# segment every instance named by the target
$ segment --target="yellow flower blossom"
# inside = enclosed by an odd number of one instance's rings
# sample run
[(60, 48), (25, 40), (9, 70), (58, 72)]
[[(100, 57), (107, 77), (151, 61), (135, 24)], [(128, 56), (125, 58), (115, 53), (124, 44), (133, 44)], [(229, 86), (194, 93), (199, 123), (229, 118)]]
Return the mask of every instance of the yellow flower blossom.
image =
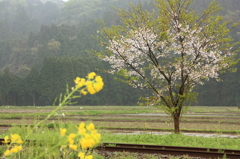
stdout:
[(3, 143), (9, 143), (10, 142), (9, 137), (10, 136), (5, 136), (4, 139)]
[(86, 132), (85, 125), (86, 124), (82, 122), (79, 124), (78, 131), (79, 136), (80, 135), (84, 135)]
[(74, 138), (76, 137), (76, 134), (72, 133), (71, 134), (70, 133), (68, 137), (73, 139)]
[(80, 159), (85, 159), (85, 153), (81, 152), (80, 153), (79, 151), (78, 156)]
[(7, 156), (11, 155), (12, 152), (10, 150), (6, 150), (3, 155), (3, 156)]
[[(93, 155), (92, 157), (91, 153), (87, 153), (86, 149), (90, 148), (94, 148), (100, 141), (101, 136), (97, 131), (93, 123), (91, 123), (87, 125), (83, 122), (81, 122), (77, 128), (78, 130), (78, 134), (71, 133), (67, 136), (68, 142), (68, 147), (76, 152), (79, 148), (80, 152), (78, 153), (78, 157), (81, 159), (93, 159)], [(67, 147), (62, 145), (61, 148), (61, 149)], [(62, 130), (63, 132), (63, 129), (60, 129), (60, 134)], [(74, 144), (77, 143), (79, 144)]]
[(93, 83), (93, 86), (96, 92), (99, 92), (103, 87), (103, 86), (97, 83)]
[(91, 133), (93, 134), (97, 133), (97, 132), (96, 128), (95, 130), (92, 130)]
[[(13, 143), (21, 144), (24, 142), (20, 139), (22, 138), (17, 134), (12, 134), (10, 135), (11, 139), (12, 144)], [(10, 139), (9, 136), (5, 136), (4, 139), (3, 143), (10, 143)]]
[(80, 92), (81, 94), (86, 95), (88, 92), (84, 89), (80, 90)]
[(91, 137), (89, 134), (85, 134), (85, 137), (80, 140), (80, 144), (82, 149), (85, 149), (94, 147), (96, 144), (95, 140), (92, 138)]
[(95, 89), (94, 89), (92, 84), (90, 85), (89, 86), (88, 84), (87, 89), (90, 94), (95, 94), (96, 93)]
[(76, 79), (74, 81), (77, 85), (81, 79), (80, 77), (76, 77)]
[(74, 139), (76, 136), (77, 135), (72, 133), (71, 134), (70, 133), (68, 137), (68, 141), (70, 144), (74, 144)]
[[(103, 88), (104, 84), (102, 79), (101, 76), (97, 76), (95, 72), (92, 72), (87, 75), (87, 80), (83, 79), (85, 78), (76, 77), (76, 79), (74, 81), (76, 85), (75, 89), (76, 88), (83, 88), (78, 91), (81, 93), (80, 94), (86, 95), (87, 93), (94, 94), (98, 92)], [(84, 88), (81, 87), (85, 86)], [(71, 89), (74, 90), (74, 89), (75, 88)]]
[(87, 78), (89, 79), (93, 79), (96, 75), (96, 73), (94, 72), (92, 72), (88, 74)]
[(76, 77), (76, 79), (74, 81), (76, 85), (76, 88), (79, 88), (85, 85), (86, 80), (84, 78)]
[(75, 150), (76, 152), (77, 148), (77, 145), (71, 144), (70, 143), (69, 148)]
[(87, 80), (85, 84), (86, 86), (87, 87), (93, 86), (92, 85), (92, 81), (88, 80), (88, 82)]
[(18, 144), (22, 144), (24, 142), (20, 139), (15, 142)]
[(84, 135), (86, 133), (86, 129), (85, 128), (83, 129), (79, 129), (78, 132), (79, 135)]
[(16, 147), (12, 147), (12, 148), (5, 151), (3, 155), (6, 156), (8, 156), (12, 154), (12, 153), (16, 153), (22, 150), (22, 146), (14, 146)]
[(100, 76), (96, 76), (95, 80), (97, 81), (95, 82), (101, 83), (102, 81), (102, 77)]
[(93, 156), (91, 155), (89, 155), (84, 158), (86, 159), (93, 159)]
[(70, 144), (74, 144), (74, 140), (71, 138), (69, 138), (68, 141)]
[(81, 78), (80, 82), (77, 83), (77, 87), (79, 88), (85, 85), (86, 81), (84, 78)]
[(60, 128), (60, 132), (61, 136), (65, 136), (65, 135), (67, 131), (68, 130), (64, 128)]
[(18, 151), (19, 150), (15, 147), (13, 147), (13, 149), (12, 147), (10, 151), (13, 153), (17, 153)]
[(85, 127), (85, 123), (83, 122), (82, 121), (79, 125), (79, 129), (84, 129)]
[(91, 123), (87, 126), (86, 127), (88, 131), (90, 131), (95, 129), (95, 127), (93, 123)]
[(10, 135), (11, 137), (11, 141), (12, 143), (16, 143), (20, 140), (21, 143), (21, 137), (17, 134), (12, 134)]
[(22, 146), (18, 146), (15, 148), (19, 151), (23, 150), (22, 149)]

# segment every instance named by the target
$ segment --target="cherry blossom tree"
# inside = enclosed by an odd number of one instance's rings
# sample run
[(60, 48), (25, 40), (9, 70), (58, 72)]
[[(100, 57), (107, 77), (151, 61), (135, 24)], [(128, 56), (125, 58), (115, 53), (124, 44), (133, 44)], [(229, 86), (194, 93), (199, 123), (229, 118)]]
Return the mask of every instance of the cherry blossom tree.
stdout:
[(196, 94), (192, 89), (199, 84), (204, 84), (204, 81), (214, 78), (218, 80), (220, 71), (228, 70), (233, 65), (237, 63), (234, 57), (237, 51), (236, 49), (237, 43), (232, 43), (233, 39), (229, 36), (230, 28), (230, 21), (224, 22), (222, 16), (215, 16), (220, 7), (216, 2), (212, 2), (206, 10), (199, 14), (196, 13), (190, 9), (191, 0), (157, 0), (154, 4), (156, 9), (152, 13), (142, 9), (141, 5), (135, 6), (131, 5), (131, 11), (120, 10), (116, 10), (121, 18), (122, 25), (109, 27), (101, 23), (100, 39), (101, 45), (107, 49), (98, 54), (99, 58), (109, 63), (111, 68), (108, 72), (123, 76), (124, 81), (136, 88), (149, 88), (153, 90), (152, 96), (144, 98), (147, 104), (163, 108), (172, 118), (174, 122), (174, 133), (180, 133), (180, 117), (189, 104), (190, 101), (195, 100)]

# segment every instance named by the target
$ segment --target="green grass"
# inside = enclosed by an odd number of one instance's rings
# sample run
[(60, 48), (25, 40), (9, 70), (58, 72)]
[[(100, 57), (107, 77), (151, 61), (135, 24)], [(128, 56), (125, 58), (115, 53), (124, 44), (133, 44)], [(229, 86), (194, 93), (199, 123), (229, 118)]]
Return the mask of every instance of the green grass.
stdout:
[(188, 111), (192, 111), (196, 113), (205, 113), (209, 112), (207, 113), (222, 112), (240, 112), (240, 108), (239, 110), (237, 106), (233, 107), (235, 106), (190, 106), (188, 109)]
[[(119, 135), (111, 133), (107, 133), (101, 130), (107, 128), (115, 129), (119, 127), (135, 130), (141, 129), (147, 131), (148, 129), (165, 130), (172, 131), (172, 128), (162, 127), (161, 126), (155, 127), (159, 123), (155, 121), (169, 121), (170, 117), (142, 116), (127, 116), (124, 118), (113, 118), (123, 116), (123, 114), (156, 113), (162, 113), (164, 112), (153, 107), (139, 106), (67, 106), (58, 111), (60, 115), (63, 111), (66, 115), (67, 122), (63, 123), (61, 120), (62, 116), (52, 118), (58, 119), (53, 124), (51, 120), (44, 123), (39, 127), (35, 129), (33, 133), (27, 138), (31, 140), (37, 140), (36, 143), (29, 144), (24, 144), (24, 151), (13, 157), (17, 159), (24, 158), (29, 159), (38, 154), (45, 152), (47, 156), (44, 158), (60, 158), (61, 152), (57, 149), (52, 149), (57, 142), (58, 145), (61, 138), (59, 135), (59, 128), (67, 128), (69, 132), (76, 131), (76, 124), (79, 120), (73, 120), (69, 122), (73, 119), (83, 118), (89, 120), (100, 119), (111, 120), (108, 122), (93, 122), (102, 133), (102, 138), (101, 142), (120, 143), (152, 144), (179, 146), (201, 147), (225, 149), (240, 149), (240, 139), (220, 138), (190, 137), (182, 134), (176, 135), (177, 134), (165, 135), (155, 135), (144, 133), (137, 135), (125, 135), (123, 134)], [(0, 138), (10, 134), (17, 133), (24, 138), (32, 128), (33, 125), (37, 123), (37, 119), (46, 117), (55, 107), (51, 106), (43, 107), (32, 107), (26, 106), (16, 107), (8, 106), (6, 107), (0, 107), (0, 120), (3, 125), (7, 118), (10, 122), (14, 121), (19, 123), (11, 123), (15, 126), (6, 131), (2, 131)], [(202, 132), (215, 132), (219, 133), (234, 132), (240, 135), (240, 130), (237, 130), (236, 124), (231, 131), (227, 131), (231, 123), (238, 123), (239, 117), (231, 117), (226, 118), (218, 116), (206, 116), (203, 115), (211, 114), (224, 115), (229, 114), (239, 115), (240, 110), (235, 107), (189, 107), (190, 113), (197, 113), (204, 116), (191, 117), (183, 117), (181, 121), (212, 121), (210, 122), (218, 121), (219, 127), (214, 128), (215, 130), (202, 129)], [(116, 158), (127, 159), (137, 159), (138, 154), (127, 154), (122, 156), (116, 153)], [(122, 122), (120, 126), (112, 120), (135, 121), (136, 122)], [(192, 130), (188, 127), (184, 128), (190, 131), (200, 131), (194, 129), (199, 127), (199, 125), (192, 123), (197, 126), (192, 128)], [(27, 118), (34, 118), (29, 125), (24, 124)], [(72, 158), (77, 153), (69, 152), (69, 158)], [(4, 152), (7, 147), (0, 147), (0, 153)], [(94, 154), (96, 159), (103, 159), (103, 157), (96, 154)], [(151, 155), (145, 158), (154, 159), (158, 157)], [(223, 120), (226, 123), (224, 128), (220, 125)], [(145, 127), (145, 124), (155, 124), (151, 127)], [(23, 120), (10, 120), (15, 118), (23, 118)], [(71, 117), (71, 115), (75, 115), (78, 117)], [(17, 126), (17, 124), (23, 125), (21, 127)], [(103, 126), (107, 124), (110, 127)], [(138, 128), (135, 124), (138, 123)]]
[[(142, 132), (144, 133), (137, 135), (130, 135), (120, 134), (122, 135), (106, 132), (102, 132), (102, 141), (100, 142), (120, 143), (124, 143), (147, 144), (152, 144), (165, 145), (180, 146), (203, 147), (211, 148), (234, 149), (240, 149), (240, 138), (236, 139), (224, 138), (214, 138), (198, 137), (194, 137), (188, 136), (181, 134), (159, 135), (155, 135)], [(33, 134), (30, 135), (28, 139), (33, 140), (45, 141), (50, 143), (54, 143), (59, 140), (59, 128), (67, 128), (69, 132), (73, 132), (76, 131), (76, 125), (71, 123), (67, 124), (49, 124), (47, 128), (46, 126), (41, 127), (36, 129)], [(24, 137), (27, 133), (32, 127), (23, 127), (15, 126), (11, 128), (6, 132), (0, 136), (1, 137), (2, 137), (8, 134), (18, 133), (20, 136)], [(54, 129), (50, 129), (48, 127), (50, 127)]]
[[(173, 128), (142, 128), (126, 127), (120, 127), (122, 128), (116, 127), (98, 127), (101, 131), (101, 129), (105, 130), (103, 129), (112, 130), (124, 130), (141, 131), (147, 131), (151, 130), (156, 131), (163, 131), (172, 132), (174, 131)], [(192, 132), (209, 133), (225, 133), (240, 134), (240, 130), (213, 130), (215, 129), (211, 130), (207, 130), (191, 129), (181, 129), (182, 132)]]
[(132, 114), (147, 113), (156, 113), (156, 110), (134, 110), (136, 109), (132, 110), (127, 110), (123, 109), (121, 110), (86, 110), (80, 111), (76, 114), (81, 115), (94, 115), (98, 116), (96, 115), (112, 114)]
[(119, 143), (123, 143), (144, 144), (164, 145), (171, 146), (179, 146), (200, 147), (210, 148), (229, 149), (236, 149), (240, 150), (240, 139), (220, 138), (214, 138), (198, 137), (194, 137), (188, 136), (181, 134), (159, 135), (146, 134), (132, 135), (119, 135), (108, 133), (103, 133), (102, 136), (102, 142)]
[[(158, 135), (144, 133), (137, 135), (125, 135), (123, 134), (119, 135), (107, 132), (103, 132), (100, 130), (102, 137), (101, 144), (106, 142), (111, 143), (123, 143), (146, 144), (162, 145), (173, 146), (178, 146), (201, 147), (211, 148), (228, 149), (240, 149), (240, 139), (220, 138), (216, 138), (194, 137), (186, 136), (182, 134)], [(45, 153), (45, 158), (50, 159), (61, 157), (61, 153), (58, 148), (52, 148), (62, 140), (59, 134), (59, 128), (67, 128), (69, 132), (76, 132), (76, 125), (71, 123), (65, 124), (61, 124), (45, 124), (33, 131), (35, 132), (29, 136), (28, 139), (37, 141), (29, 144), (23, 144), (24, 150), (12, 157), (18, 159), (24, 158), (29, 159), (35, 158), (33, 157), (40, 154), (43, 152)], [(25, 127), (14, 126), (2, 135), (0, 137), (4, 137), (6, 135), (17, 133), (24, 138), (28, 132), (33, 128), (29, 126)], [(112, 158), (131, 159), (137, 159), (139, 154), (135, 153), (114, 153)], [(158, 159), (159, 157), (153, 155), (149, 155), (144, 158), (149, 159)], [(94, 159), (104, 159), (104, 157), (95, 153), (94, 154)], [(72, 158), (77, 154), (71, 151), (68, 156), (68, 158)], [(0, 153), (5, 151), (7, 147), (0, 147)]]

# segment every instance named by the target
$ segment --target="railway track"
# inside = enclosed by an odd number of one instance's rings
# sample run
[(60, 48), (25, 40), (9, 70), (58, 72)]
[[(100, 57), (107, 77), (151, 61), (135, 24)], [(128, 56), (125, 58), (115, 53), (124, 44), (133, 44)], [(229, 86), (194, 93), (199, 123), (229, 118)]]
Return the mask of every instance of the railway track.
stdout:
[(240, 150), (224, 149), (208, 148), (188, 147), (172, 146), (152, 145), (133, 144), (113, 143), (104, 143), (96, 149), (100, 151), (111, 151), (109, 152), (116, 151), (122, 152), (124, 151), (142, 153), (156, 154), (156, 153), (164, 155), (178, 156), (182, 156), (186, 155), (190, 157), (208, 158), (215, 159), (221, 158), (236, 159), (240, 159)]
[[(226, 149), (209, 148), (191, 147), (170, 146), (156, 145), (135, 144), (115, 143), (101, 143), (103, 144), (99, 146), (95, 149), (102, 153), (103, 155), (104, 153), (102, 152), (133, 152), (137, 153), (154, 154), (168, 155), (175, 156), (182, 156), (195, 157), (209, 159), (209, 158), (214, 159), (224, 158), (229, 159), (240, 159), (240, 150)], [(4, 145), (4, 142), (3, 144), (4, 139), (0, 137), (0, 145)], [(28, 139), (27, 142), (31, 142)]]

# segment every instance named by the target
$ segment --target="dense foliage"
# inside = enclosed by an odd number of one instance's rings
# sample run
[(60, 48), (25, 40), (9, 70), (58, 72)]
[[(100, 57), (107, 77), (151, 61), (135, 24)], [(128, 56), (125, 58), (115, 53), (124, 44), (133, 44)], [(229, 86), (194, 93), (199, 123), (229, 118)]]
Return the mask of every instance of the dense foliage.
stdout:
[[(92, 55), (87, 53), (86, 50), (100, 50), (97, 41), (90, 36), (95, 36), (99, 26), (94, 22), (94, 19), (103, 19), (109, 25), (119, 25), (119, 18), (115, 12), (110, 6), (120, 8), (129, 9), (129, 2), (135, 3), (142, 2), (144, 9), (152, 10), (153, 8), (150, 2), (146, 0), (132, 0), (127, 2), (119, 0), (96, 0), (92, 1), (82, 0), (70, 0), (67, 2), (53, 2), (49, 1), (43, 4), (40, 0), (2, 0), (0, 3), (0, 67), (1, 71), (0, 78), (0, 100), (3, 105), (51, 105), (55, 98), (60, 92), (64, 92), (67, 82), (71, 87), (74, 77), (84, 75), (88, 72), (97, 71), (103, 78), (106, 86), (101, 93), (89, 97), (87, 96), (80, 99), (79, 104), (90, 105), (136, 105), (138, 98), (143, 95), (144, 91), (134, 89), (125, 84), (115, 80), (113, 76), (108, 75), (99, 71), (109, 67), (107, 64), (102, 62)], [(222, 75), (223, 82), (208, 81), (204, 86), (200, 86), (196, 88), (199, 93), (198, 102), (196, 105), (236, 105), (240, 104), (239, 77), (239, 72), (231, 74), (226, 73)], [(220, 13), (226, 20), (231, 19), (235, 22), (239, 22), (240, 10), (240, 0), (218, 0), (223, 9)], [(210, 0), (196, 1), (192, 4), (192, 8), (200, 11), (208, 6)], [(231, 31), (235, 41), (240, 41), (240, 26)], [(240, 67), (240, 64), (235, 67)]]

